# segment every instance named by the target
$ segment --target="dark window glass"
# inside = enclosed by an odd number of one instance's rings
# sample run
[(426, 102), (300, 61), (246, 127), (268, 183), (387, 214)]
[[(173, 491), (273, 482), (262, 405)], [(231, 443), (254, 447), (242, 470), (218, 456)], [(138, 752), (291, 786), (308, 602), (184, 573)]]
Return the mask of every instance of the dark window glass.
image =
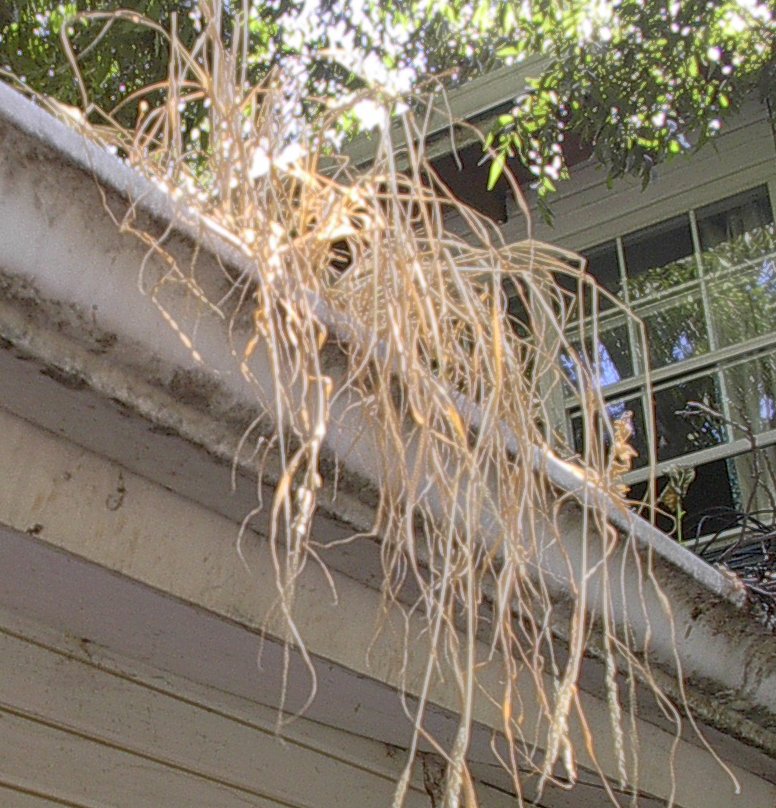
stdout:
[(773, 212), (766, 186), (761, 186), (699, 209), (696, 214), (701, 250), (707, 251), (725, 242), (729, 242), (739, 238), (745, 234), (773, 223)]
[(526, 305), (527, 293), (522, 284), (518, 284), (515, 280), (504, 284), (504, 290), (507, 297), (507, 318), (516, 334), (520, 337), (526, 339), (530, 337), (531, 333), (531, 328), (530, 319)]
[(719, 412), (721, 407), (718, 381), (715, 373), (667, 387), (656, 391), (654, 395), (658, 460), (666, 460), (723, 443), (727, 440), (727, 433), (721, 420), (700, 411), (692, 415), (680, 415), (676, 413), (686, 410), (688, 402), (693, 401), (701, 403), (713, 410)]
[[(648, 462), (645, 425), (643, 408), (640, 398), (631, 398), (607, 403), (607, 412), (609, 419), (613, 421), (622, 417), (626, 411), (630, 411), (632, 415), (633, 433), (631, 444), (638, 454), (633, 463), (634, 469), (643, 466)], [(584, 450), (584, 430), (582, 416), (578, 412), (571, 415), (571, 429), (575, 453), (582, 455)], [(599, 431), (605, 436), (604, 445), (607, 451), (611, 442), (607, 431), (604, 427), (602, 422), (599, 422)]]
[[(584, 252), (584, 256), (587, 260), (587, 272), (594, 277), (596, 281), (608, 291), (615, 295), (621, 295), (621, 280), (616, 246), (616, 242), (609, 242)], [(602, 308), (612, 307), (612, 303), (602, 297), (599, 302)]]
[[(526, 338), (533, 335), (542, 328), (542, 324), (547, 317), (534, 291), (520, 279), (513, 277), (503, 283), (502, 289), (506, 299), (507, 317), (514, 331), (520, 336)], [(553, 282), (561, 289), (554, 288), (548, 284), (543, 284), (544, 300), (555, 312), (558, 317), (567, 321), (578, 316), (577, 278), (573, 275), (555, 271), (552, 275)]]
[(703, 307), (701, 300), (689, 300), (685, 298), (681, 303), (667, 306), (643, 318), (647, 329), (649, 354), (651, 366), (657, 368), (680, 362), (708, 351), (709, 345)]
[[(664, 494), (658, 506), (661, 512), (656, 515), (656, 525), (665, 532), (676, 537), (680, 536), (685, 541), (723, 529), (729, 521), (729, 514), (737, 505), (734, 492), (736, 488), (735, 470), (733, 462), (729, 460), (719, 460), (699, 466), (695, 470), (695, 477), (688, 487), (685, 495), (681, 501), (681, 508), (684, 513), (680, 532), (676, 528), (676, 510), (672, 506), (672, 498)], [(629, 497), (635, 501), (643, 500), (646, 490), (646, 483), (640, 483), (632, 487)], [(656, 490), (659, 497), (665, 491), (668, 484), (668, 475), (657, 478)]]
[(693, 254), (693, 245), (689, 217), (685, 214), (628, 235), (623, 240), (628, 288), (633, 299), (657, 292), (668, 290), (697, 276), (697, 271)]

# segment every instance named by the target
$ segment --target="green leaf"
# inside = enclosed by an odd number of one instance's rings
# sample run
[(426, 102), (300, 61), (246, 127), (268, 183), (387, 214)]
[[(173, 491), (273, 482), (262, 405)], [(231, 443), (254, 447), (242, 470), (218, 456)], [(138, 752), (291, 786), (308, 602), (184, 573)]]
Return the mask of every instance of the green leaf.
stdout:
[(503, 172), (506, 163), (507, 155), (506, 150), (501, 150), (493, 160), (490, 167), (488, 179), (487, 190), (491, 190), (495, 187)]

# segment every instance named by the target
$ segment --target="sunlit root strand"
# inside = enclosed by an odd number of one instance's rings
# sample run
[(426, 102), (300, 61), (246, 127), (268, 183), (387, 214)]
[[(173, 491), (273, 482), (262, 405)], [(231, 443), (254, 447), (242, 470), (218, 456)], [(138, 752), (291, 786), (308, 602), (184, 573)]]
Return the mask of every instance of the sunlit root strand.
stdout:
[[(638, 642), (614, 617), (618, 583), (608, 564), (625, 541), (607, 525), (598, 499), (576, 502), (578, 530), (568, 531), (571, 498), (552, 486), (539, 458), (551, 452), (579, 462), (579, 476), (603, 494), (618, 495), (633, 457), (628, 423), (609, 424), (594, 365), (583, 344), (598, 341), (597, 300), (605, 295), (583, 272), (577, 258), (534, 241), (503, 247), (491, 225), (454, 199), (438, 180), (420, 145), (424, 118), (405, 113), (401, 123), (409, 134), (406, 172), (397, 170), (390, 126), (378, 133), (377, 161), (360, 175), (330, 156), (334, 118), (309, 123), (292, 113), (305, 100), (281, 72), (271, 74), (258, 86), (246, 86), (244, 37), (224, 36), (220, 3), (203, 3), (203, 33), (188, 51), (170, 29), (171, 61), (167, 81), (138, 95), (136, 128), (121, 129), (114, 111), (88, 110), (99, 126), (84, 130), (115, 148), (202, 224), (204, 232), (236, 249), (246, 266), (232, 278), (237, 291), (212, 300), (192, 271), (178, 265), (164, 241), (131, 225), (164, 270), (162, 285), (173, 283), (227, 321), (236, 371), (254, 388), (261, 415), (270, 415), (273, 433), (256, 463), (265, 464), (269, 445), (279, 468), (270, 514), (268, 543), (277, 581), (276, 614), (282, 614), (286, 638), (310, 667), (314, 691), (314, 669), (294, 617), (296, 589), (309, 559), (323, 563), (325, 550), (311, 540), (312, 518), (323, 487), (322, 456), (331, 449), (331, 434), (353, 428), (352, 450), (338, 461), (372, 467), (381, 498), (376, 518), (383, 562), (385, 606), (408, 627), (420, 620), (421, 636), (406, 636), (401, 673), (417, 702), (404, 701), (414, 728), (409, 759), (398, 784), (394, 806), (403, 805), (419, 741), (426, 740), (448, 763), (444, 806), (477, 806), (467, 753), (479, 702), (496, 703), (503, 726), (494, 750), (512, 776), (521, 801), (526, 782), (555, 783), (560, 763), (573, 782), (582, 756), (596, 769), (595, 748), (579, 698), (579, 673), (594, 626), (604, 630), (603, 652), (617, 779), (631, 783), (636, 779), (636, 741), (630, 742), (618, 679), (639, 677), (658, 690)], [(442, 681), (456, 695), (461, 722), (449, 749), (426, 733), (423, 712)], [(577, 455), (552, 423), (559, 399), (575, 400), (585, 426), (584, 449)], [(185, 124), (187, 110), (195, 110), (211, 134), (206, 150), (196, 149)], [(154, 291), (150, 295), (185, 344), (196, 352), (196, 338)], [(470, 243), (444, 230), (445, 216), (454, 210), (471, 228)], [(500, 665), (500, 689), (488, 692), (481, 671)], [(427, 653), (419, 678), (410, 667), (410, 649)], [(508, 315), (509, 295), (520, 301), (520, 318)], [(568, 337), (574, 327), (582, 342)]]

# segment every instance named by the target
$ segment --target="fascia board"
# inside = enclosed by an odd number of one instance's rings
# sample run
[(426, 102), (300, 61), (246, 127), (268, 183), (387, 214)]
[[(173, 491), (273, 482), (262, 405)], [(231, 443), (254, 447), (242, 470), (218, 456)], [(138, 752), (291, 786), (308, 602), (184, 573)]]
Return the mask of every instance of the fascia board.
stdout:
[[(425, 130), (425, 139), (430, 141), (448, 132), (454, 123), (488, 116), (494, 109), (516, 98), (524, 88), (529, 77), (538, 76), (549, 61), (545, 56), (533, 56), (517, 65), (504, 66), (469, 81), (447, 92), (440, 87), (432, 87), (426, 100), (433, 105)], [(367, 134), (360, 134), (342, 150), (355, 167), (365, 166), (375, 158), (378, 141)], [(393, 137), (398, 158), (406, 148), (406, 137), (399, 121), (393, 124)], [(453, 143), (434, 150), (434, 157), (453, 151)], [(464, 132), (460, 146), (468, 141)]]

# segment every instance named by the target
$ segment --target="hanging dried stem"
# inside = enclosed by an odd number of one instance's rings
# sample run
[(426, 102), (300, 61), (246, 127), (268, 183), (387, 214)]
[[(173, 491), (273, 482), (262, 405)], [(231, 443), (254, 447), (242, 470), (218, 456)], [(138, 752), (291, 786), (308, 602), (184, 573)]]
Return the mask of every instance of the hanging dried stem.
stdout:
[[(232, 330), (235, 365), (256, 390), (257, 406), (273, 420), (272, 448), (282, 469), (269, 509), (269, 543), (287, 641), (309, 661), (295, 618), (295, 590), (308, 561), (321, 556), (310, 540), (311, 521), (322, 484), (321, 459), (331, 429), (356, 409), (379, 469), (380, 500), (374, 529), (381, 539), (386, 607), (423, 615), (426, 631), (406, 641), (427, 651), (425, 675), (406, 704), (415, 728), (407, 765), (397, 785), (394, 807), (402, 806), (421, 739), (447, 760), (444, 806), (477, 805), (467, 758), (475, 701), (487, 697), (499, 705), (503, 739), (493, 747), (512, 777), (521, 802), (532, 772), (539, 783), (575, 780), (580, 751), (591, 768), (599, 766), (577, 688), (592, 627), (601, 631), (616, 770), (623, 786), (637, 782), (636, 742), (630, 730), (618, 683), (623, 676), (652, 682), (643, 644), (613, 614), (618, 582), (607, 561), (627, 539), (609, 527), (596, 497), (584, 495), (572, 535), (568, 528), (568, 496), (549, 483), (546, 457), (574, 454), (557, 434), (553, 414), (558, 398), (574, 395), (587, 428), (579, 473), (597, 490), (616, 496), (632, 456), (629, 425), (609, 423), (597, 380), (598, 304), (601, 295), (575, 257), (532, 240), (504, 247), (491, 225), (449, 195), (423, 154), (423, 116), (401, 115), (408, 165), (399, 171), (389, 126), (382, 127), (373, 167), (358, 174), (332, 154), (327, 139), (341, 108), (309, 125), (294, 112), (302, 99), (295, 84), (279, 72), (257, 87), (245, 84), (246, 36), (223, 37), (221, 7), (215, 0), (202, 4), (204, 31), (189, 51), (170, 29), (168, 81), (133, 96), (139, 113), (133, 130), (120, 127), (115, 111), (88, 110), (103, 121), (88, 131), (108, 142), (250, 259), (251, 275), (234, 278), (233, 308), (226, 312), (169, 253), (162, 238), (136, 231), (169, 268), (150, 294), (193, 352), (197, 345), (165, 310), (158, 292), (174, 282), (234, 323), (249, 321), (249, 333)], [(461, 722), (449, 749), (424, 729), (424, 710), (441, 675), (457, 695)], [(483, 692), (478, 654), (484, 640), (501, 669), (501, 693)], [(209, 134), (206, 147), (194, 148), (181, 119), (187, 109), (197, 110)], [(453, 211), (470, 226), (469, 242), (447, 233), (444, 218)], [(507, 314), (507, 292), (519, 299), (521, 326)], [(335, 373), (324, 351), (333, 343), (344, 358)], [(259, 378), (255, 360), (262, 355), (272, 379)], [(566, 292), (558, 279), (572, 279), (579, 294)], [(565, 642), (557, 640), (558, 623), (565, 623)], [(578, 342), (566, 337), (575, 319)], [(564, 378), (561, 357), (574, 372)]]

